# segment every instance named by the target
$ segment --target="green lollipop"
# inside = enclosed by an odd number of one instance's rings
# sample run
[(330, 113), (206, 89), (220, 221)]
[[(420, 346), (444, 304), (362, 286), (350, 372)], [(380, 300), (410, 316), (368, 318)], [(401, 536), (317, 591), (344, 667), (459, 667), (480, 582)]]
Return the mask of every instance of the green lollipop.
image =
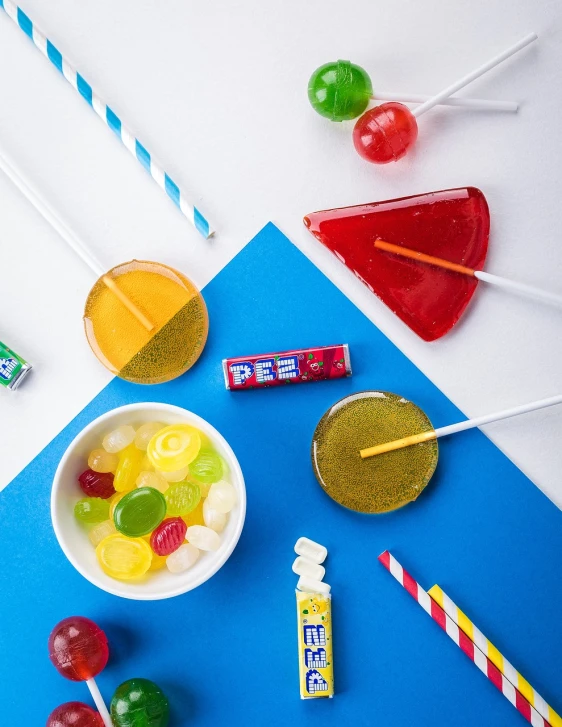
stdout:
[(112, 699), (110, 708), (112, 721), (116, 727), (167, 727), (169, 719), (169, 706), (167, 698), (159, 687), (152, 681), (141, 678), (133, 678), (121, 684), (117, 689)]
[(312, 75), (308, 85), (308, 97), (313, 108), (321, 115), (337, 122), (354, 119), (364, 112), (373, 94), (373, 90), (370, 78), (366, 71), (361, 67), (343, 59), (320, 66)]
[(133, 538), (142, 536), (152, 532), (162, 521), (166, 514), (166, 502), (163, 495), (156, 489), (149, 487), (142, 487), (134, 490), (125, 495), (117, 504), (114, 511), (114, 521), (116, 529), (123, 534)]

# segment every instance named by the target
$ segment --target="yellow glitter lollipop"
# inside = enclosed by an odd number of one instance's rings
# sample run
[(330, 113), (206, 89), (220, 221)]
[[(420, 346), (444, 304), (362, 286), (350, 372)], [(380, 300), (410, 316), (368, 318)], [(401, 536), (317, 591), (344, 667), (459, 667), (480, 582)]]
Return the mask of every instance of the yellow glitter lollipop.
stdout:
[(139, 383), (160, 383), (180, 376), (194, 364), (202, 352), (208, 334), (208, 318), (205, 303), (200, 293), (189, 279), (171, 267), (155, 262), (133, 260), (113, 268), (107, 272), (83, 243), (44, 199), (38, 194), (15, 166), (0, 152), (0, 167), (63, 239), (97, 276), (98, 280), (90, 292), (85, 306), (84, 321), (88, 342), (99, 361), (113, 373), (127, 380)]
[(359, 455), (359, 450), (374, 442), (384, 442), (402, 437), (413, 431), (425, 431), (433, 429), (431, 423), (421, 409), (398, 395), (379, 391), (365, 391), (345, 397), (329, 409), (317, 425), (313, 438), (311, 456), (316, 477), (327, 494), (340, 504), (355, 511), (372, 514), (392, 511), (417, 498), (429, 481), (436, 467), (438, 456), (437, 443), (433, 441), (420, 444), (407, 453), (403, 450), (393, 452), (383, 457), (364, 460)]

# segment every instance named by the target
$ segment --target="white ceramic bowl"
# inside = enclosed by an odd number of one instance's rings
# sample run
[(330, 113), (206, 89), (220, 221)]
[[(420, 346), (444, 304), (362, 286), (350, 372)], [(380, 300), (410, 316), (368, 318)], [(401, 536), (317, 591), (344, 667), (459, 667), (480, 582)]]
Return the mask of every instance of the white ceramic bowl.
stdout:
[[(233, 551), (239, 539), (244, 523), (246, 507), (246, 495), (243, 475), (236, 456), (226, 441), (216, 429), (203, 419), (188, 410), (172, 405), (156, 403), (139, 403), (121, 407), (108, 412), (91, 422), (71, 443), (63, 456), (55, 474), (51, 496), (51, 514), (54, 530), (59, 543), (69, 561), (90, 582), (107, 592), (121, 597), (140, 600), (158, 600), (182, 594), (204, 583), (222, 567)], [(203, 552), (194, 566), (183, 573), (173, 574), (165, 568), (150, 574), (140, 582), (115, 580), (104, 574), (96, 559), (94, 546), (89, 541), (87, 529), (76, 520), (73, 513), (75, 503), (84, 496), (78, 484), (77, 478), (87, 467), (88, 454), (92, 449), (100, 447), (103, 436), (120, 425), (129, 424), (137, 426), (147, 421), (157, 421), (167, 424), (182, 422), (195, 426), (207, 435), (220, 455), (226, 460), (230, 471), (227, 478), (236, 489), (238, 500), (221, 535), (221, 544), (217, 552)]]

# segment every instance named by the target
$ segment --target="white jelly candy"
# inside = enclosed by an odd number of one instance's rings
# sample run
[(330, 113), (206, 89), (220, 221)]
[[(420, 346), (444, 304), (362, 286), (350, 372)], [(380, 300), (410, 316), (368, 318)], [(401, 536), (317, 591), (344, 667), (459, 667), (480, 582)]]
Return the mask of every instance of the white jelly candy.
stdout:
[(187, 528), (186, 539), (188, 542), (201, 550), (208, 551), (214, 551), (218, 549), (221, 541), (218, 533), (208, 527), (198, 525), (194, 525)]
[(203, 503), (203, 518), (206, 526), (218, 533), (223, 532), (228, 517), (226, 513), (219, 512), (211, 507), (207, 498)]
[(208, 496), (209, 506), (218, 511), (224, 513), (230, 512), (236, 503), (236, 492), (234, 487), (229, 483), (223, 480), (222, 480), (211, 485)]
[(156, 422), (148, 422), (140, 426), (136, 433), (134, 441), (136, 447), (142, 451), (146, 451), (149, 442), (156, 433), (166, 426), (160, 422)]
[(293, 572), (300, 576), (304, 576), (316, 580), (321, 581), (325, 574), (325, 567), (302, 556), (298, 556), (295, 560), (292, 567)]
[(301, 576), (297, 584), (297, 589), (301, 591), (313, 593), (320, 593), (326, 595), (330, 593), (331, 589), (330, 585), (321, 581), (310, 578), (306, 576)]
[(323, 563), (327, 556), (328, 551), (325, 546), (322, 545), (305, 537), (300, 537), (297, 541), (294, 549), (296, 553), (308, 559), (317, 564)]
[(199, 557), (200, 553), (197, 547), (189, 543), (185, 543), (166, 558), (166, 565), (170, 572), (175, 573), (183, 572), (193, 566)]
[(169, 482), (179, 482), (185, 480), (188, 474), (189, 467), (187, 466), (179, 470), (172, 472), (161, 472), (164, 478)]
[(135, 438), (135, 431), (133, 427), (129, 425), (123, 425), (112, 431), (104, 437), (102, 445), (105, 450), (110, 453), (115, 453), (119, 452), (131, 444)]

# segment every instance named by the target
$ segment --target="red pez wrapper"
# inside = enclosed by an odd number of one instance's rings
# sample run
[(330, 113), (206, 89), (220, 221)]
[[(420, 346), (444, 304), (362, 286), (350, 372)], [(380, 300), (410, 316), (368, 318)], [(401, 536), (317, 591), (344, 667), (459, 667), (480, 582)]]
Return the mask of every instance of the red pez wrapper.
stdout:
[(347, 377), (352, 374), (349, 350), (347, 343), (338, 345), (319, 347), (224, 359), (223, 366), (226, 388), (230, 390), (239, 390), (308, 382)]

